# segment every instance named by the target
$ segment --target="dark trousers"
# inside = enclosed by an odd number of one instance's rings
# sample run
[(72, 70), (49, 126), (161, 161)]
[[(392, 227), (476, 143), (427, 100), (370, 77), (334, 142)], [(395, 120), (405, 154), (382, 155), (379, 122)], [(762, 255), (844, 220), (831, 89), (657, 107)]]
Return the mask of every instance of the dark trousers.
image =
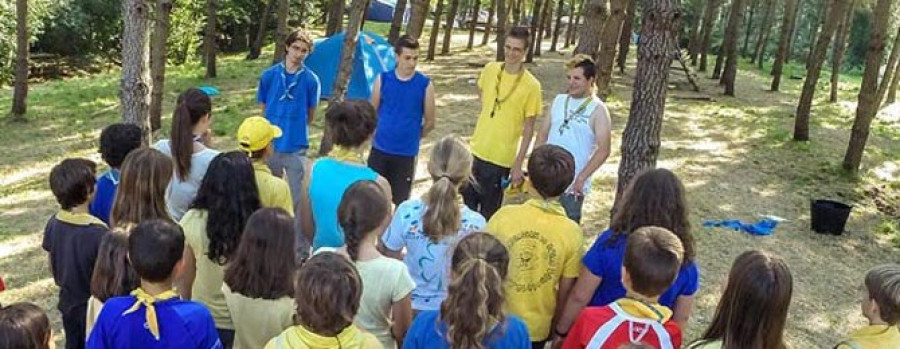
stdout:
[(484, 218), (489, 220), (494, 213), (500, 208), (503, 200), (503, 189), (501, 182), (509, 177), (510, 169), (493, 164), (474, 156), (472, 172), (473, 182), (468, 183), (462, 190), (462, 194), (465, 204), (471, 209), (480, 213)]
[(86, 342), (86, 318), (87, 304), (85, 303), (71, 308), (65, 311), (61, 311), (63, 326), (66, 340), (65, 349), (80, 349), (85, 348)]
[(531, 347), (533, 349), (544, 349), (547, 343), (547, 340), (542, 340), (544, 341), (532, 342), (530, 343), (532, 344)]
[(375, 171), (389, 182), (391, 188), (392, 200), (396, 206), (410, 198), (411, 188), (415, 173), (416, 157), (388, 154), (372, 147), (367, 162), (368, 166)]
[(234, 341), (235, 337), (235, 330), (221, 329), (216, 328), (218, 333), (220, 341), (225, 349), (229, 349), (233, 348)]
[(575, 195), (566, 193), (560, 196), (559, 201), (566, 213), (568, 217), (577, 223), (581, 223), (583, 202), (585, 197), (582, 195)]

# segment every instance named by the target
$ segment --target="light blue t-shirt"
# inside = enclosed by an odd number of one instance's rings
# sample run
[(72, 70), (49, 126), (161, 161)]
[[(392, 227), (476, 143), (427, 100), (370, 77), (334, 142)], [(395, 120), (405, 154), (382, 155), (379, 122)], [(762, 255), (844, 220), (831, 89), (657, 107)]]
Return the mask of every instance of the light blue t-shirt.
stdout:
[(437, 310), (446, 296), (452, 253), (452, 248), (459, 239), (472, 232), (482, 230), (487, 223), (483, 216), (464, 205), (460, 205), (461, 215), (461, 226), (456, 236), (445, 237), (438, 243), (433, 242), (424, 234), (422, 220), (427, 208), (423, 200), (418, 198), (408, 200), (400, 204), (397, 208), (390, 225), (381, 238), (386, 248), (395, 251), (399, 251), (406, 247), (406, 254), (404, 261), (417, 287), (411, 292), (412, 307), (416, 310)]
[[(417, 315), (408, 331), (404, 340), (404, 348), (419, 349), (417, 348), (438, 349), (451, 348), (447, 342), (447, 324), (440, 319), (440, 311), (423, 311)], [(501, 349), (512, 348), (531, 348), (532, 346), (526, 325), (518, 318), (512, 315), (507, 315), (505, 321), (502, 325), (494, 327), (486, 337), (483, 342), (484, 347)]]
[(318, 77), (313, 71), (303, 66), (293, 74), (286, 73), (283, 62), (274, 65), (263, 72), (260, 78), (257, 93), (257, 102), (265, 104), (265, 117), (273, 124), (279, 127), (283, 132), (282, 136), (273, 140), (275, 152), (290, 153), (308, 148), (308, 134), (307, 123), (308, 109), (317, 107), (321, 94), (321, 85)]
[(316, 229), (313, 241), (313, 251), (323, 247), (339, 247), (344, 245), (344, 235), (338, 224), (337, 211), (346, 189), (356, 182), (362, 180), (375, 180), (379, 177), (375, 171), (361, 164), (346, 163), (327, 157), (316, 161), (312, 169), (309, 187), (309, 197)]

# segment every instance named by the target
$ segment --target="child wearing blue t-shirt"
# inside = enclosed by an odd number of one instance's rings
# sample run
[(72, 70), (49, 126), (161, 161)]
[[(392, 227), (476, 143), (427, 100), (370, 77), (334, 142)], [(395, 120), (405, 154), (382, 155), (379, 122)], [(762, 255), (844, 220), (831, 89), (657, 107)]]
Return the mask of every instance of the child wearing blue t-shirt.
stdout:
[(415, 319), (404, 340), (404, 348), (473, 348), (477, 347), (492, 348), (530, 348), (531, 344), (526, 324), (513, 315), (507, 315), (504, 310), (504, 291), (503, 284), (508, 273), (510, 257), (508, 250), (498, 239), (487, 233), (473, 233), (460, 240), (452, 254), (452, 279), (449, 286), (449, 292), (440, 309), (421, 312)]
[(699, 270), (695, 261), (694, 245), (688, 218), (688, 212), (682, 183), (671, 171), (664, 169), (652, 169), (634, 178), (626, 190), (621, 206), (616, 212), (608, 229), (597, 239), (582, 259), (583, 268), (554, 330), (558, 336), (566, 334), (580, 311), (586, 306), (603, 306), (625, 296), (626, 291), (622, 283), (622, 268), (628, 234), (638, 228), (646, 226), (658, 226), (671, 231), (680, 239), (684, 249), (683, 262), (675, 281), (659, 298), (659, 303), (673, 310), (673, 320), (683, 328), (690, 317), (693, 305), (693, 298), (699, 287)]
[(87, 348), (223, 348), (210, 313), (201, 303), (180, 300), (172, 285), (174, 270), (180, 269), (185, 241), (184, 234), (178, 225), (162, 219), (152, 219), (141, 223), (132, 230), (129, 239), (129, 257), (135, 271), (141, 278), (140, 287), (133, 291), (130, 296), (111, 298), (105, 303), (87, 343)]
[(127, 155), (132, 151), (140, 147), (142, 134), (140, 129), (137, 125), (126, 123), (117, 123), (106, 127), (101, 133), (99, 151), (103, 160), (111, 168), (98, 177), (96, 183), (96, 192), (89, 208), (90, 215), (98, 218), (110, 226), (110, 216), (120, 176), (119, 169)]

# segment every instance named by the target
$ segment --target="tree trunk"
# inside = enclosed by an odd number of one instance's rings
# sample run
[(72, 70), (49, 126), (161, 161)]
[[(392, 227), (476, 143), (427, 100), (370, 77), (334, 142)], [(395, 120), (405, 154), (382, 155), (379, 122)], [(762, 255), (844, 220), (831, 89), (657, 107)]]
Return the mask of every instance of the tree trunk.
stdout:
[(743, 12), (746, 7), (743, 0), (733, 0), (728, 22), (725, 33), (724, 52), (726, 58), (723, 72), (721, 78), (720, 84), (725, 85), (725, 96), (735, 96), (735, 91), (734, 87), (738, 62), (737, 39), (740, 34), (740, 26), (743, 16)]
[(584, 17), (584, 23), (580, 31), (578, 43), (575, 49), (574, 53), (579, 54), (585, 54), (596, 58), (600, 43), (600, 35), (604, 24), (609, 16), (608, 4), (607, 0), (586, 0), (582, 13)]
[(896, 99), (896, 95), (898, 87), (900, 84), (900, 64), (898, 64), (895, 70), (891, 85), (888, 91), (886, 99), (885, 104), (891, 104), (895, 103)]
[[(329, 105), (339, 103), (344, 100), (349, 82), (353, 69), (353, 60), (358, 43), (358, 39), (363, 17), (367, 2), (366, 0), (352, 0), (349, 13), (349, 19), (340, 56), (340, 61), (337, 74), (334, 81)], [(319, 150), (319, 156), (325, 156), (331, 151), (333, 144), (327, 126), (321, 140)]]
[(215, 78), (217, 74), (216, 71), (216, 55), (217, 47), (216, 38), (217, 34), (216, 25), (216, 14), (217, 0), (207, 0), (207, 6), (206, 10), (207, 20), (204, 39), (204, 45), (206, 68), (205, 78)]
[(450, 8), (447, 14), (446, 23), (442, 47), (441, 51), (441, 55), (448, 55), (450, 52), (450, 48), (454, 26), (456, 14), (459, 8), (459, 0), (450, 0)]
[(550, 15), (550, 9), (552, 5), (552, 0), (545, 0), (542, 8), (541, 13), (538, 32), (535, 35), (535, 39), (533, 42), (533, 52), (534, 56), (541, 56), (542, 52), (542, 42), (545, 36), (546, 30), (549, 22), (548, 19)]
[(720, 80), (719, 82), (721, 86), (722, 71), (724, 66), (726, 55), (724, 51), (724, 45), (721, 45), (719, 51), (717, 55), (711, 79)]
[[(622, 29), (620, 34), (618, 52), (617, 62), (620, 72), (624, 73), (629, 49), (632, 38), (632, 33), (636, 7), (636, 0), (624, 0), (627, 2), (625, 20), (624, 18)], [(715, 0), (708, 0), (711, 1)]]
[[(716, 21), (718, 17), (719, 7), (722, 0), (708, 0), (704, 11), (704, 15), (700, 46), (699, 50), (700, 61), (698, 71), (705, 72), (707, 68), (708, 52), (710, 48), (711, 38), (716, 25)], [(692, 57), (692, 62), (695, 57)]]
[(475, 0), (472, 19), (470, 24), (471, 26), (469, 29), (469, 36), (467, 45), (467, 49), (469, 50), (473, 49), (474, 45), (476, 29), (479, 22), (479, 17), (481, 6), (481, 0)]
[(149, 35), (150, 11), (152, 7), (148, 0), (124, 0), (122, 4), (123, 16), (122, 51), (122, 78), (120, 88), (120, 99), (123, 121), (139, 126), (142, 132), (142, 144), (150, 146), (149, 104), (151, 87), (149, 65)]
[[(579, 28), (581, 25), (582, 16), (584, 8), (584, 4), (586, 0), (580, 0), (579, 3), (580, 3), (578, 12), (575, 15), (575, 28)], [(574, 45), (580, 34), (580, 30), (577, 29), (573, 31), (571, 39), (567, 45)]]
[(496, 5), (496, 0), (490, 0), (490, 2), (487, 21), (485, 25), (485, 29), (484, 34), (482, 38), (481, 46), (484, 46), (488, 44), (489, 37), (493, 26), (492, 22), (494, 21)]
[(557, 48), (558, 40), (562, 23), (562, 18), (564, 6), (564, 0), (557, 0), (557, 4), (555, 20), (555, 24), (553, 27), (553, 31), (551, 43), (550, 52), (556, 52)]
[[(564, 40), (563, 48), (567, 48), (571, 45), (573, 38), (576, 25), (575, 23), (576, 13), (576, 6), (579, 2), (578, 0), (571, 0), (566, 33)], [(580, 8), (577, 12), (580, 13), (581, 9)], [(583, 0), (579, 3), (583, 4)]]
[(814, 49), (814, 54), (809, 66), (795, 117), (794, 141), (809, 141), (809, 127), (810, 109), (829, 44), (837, 28), (838, 23), (842, 20), (849, 6), (850, 0), (832, 0), (830, 5), (831, 9), (826, 11), (826, 17)]
[(286, 47), (284, 44), (288, 34), (288, 23), (287, 23), (289, 15), (289, 0), (277, 0), (276, 21), (276, 29), (275, 50), (272, 63), (274, 64), (283, 60), (286, 53)]
[[(331, 36), (338, 32), (342, 31), (343, 25), (343, 14), (345, 6), (345, 0), (333, 0), (331, 4), (330, 9), (328, 15), (328, 19), (326, 27), (325, 37)], [(409, 23), (412, 24), (412, 19)], [(423, 19), (424, 22), (424, 16)]]
[(618, 172), (617, 188), (613, 208), (618, 207), (624, 189), (635, 175), (644, 170), (655, 167), (660, 145), (660, 132), (663, 119), (667, 87), (668, 75), (673, 56), (670, 51), (677, 45), (680, 15), (677, 0), (647, 0), (643, 4), (641, 39), (638, 45), (638, 58), (632, 99), (629, 116), (623, 135), (621, 149), (621, 160)]
[(889, 58), (882, 77), (880, 80), (877, 92), (878, 99), (877, 106), (881, 105), (886, 95), (887, 90), (892, 81), (895, 68), (898, 64), (898, 58), (900, 58), (900, 27), (898, 27), (898, 32), (895, 36), (894, 41)]
[(696, 65), (697, 50), (699, 50), (700, 44), (700, 38), (701, 12), (705, 6), (701, 6), (701, 1), (709, 2), (713, 0), (695, 0), (693, 4), (692, 13), (693, 22), (690, 28), (688, 46), (688, 56), (693, 58), (691, 65)]
[(530, 64), (533, 60), (534, 52), (534, 47), (537, 40), (536, 40), (540, 35), (541, 12), (543, 8), (543, 0), (535, 0), (534, 5), (532, 9), (532, 13), (530, 27), (530, 39), (531, 45), (527, 48), (527, 52), (525, 62)]
[(394, 10), (388, 36), (388, 41), (393, 44), (399, 37), (403, 22), (403, 18), (406, 10), (408, 0), (398, 0)]
[[(248, 54), (247, 59), (257, 59), (261, 53), (261, 49), (264, 44), (266, 34), (268, 26), (269, 16), (276, 0), (270, 0), (265, 3), (264, 8), (260, 15), (261, 18), (257, 30), (255, 38), (251, 45), (250, 51)], [(277, 42), (276, 46), (280, 44)]]
[(523, 10), (523, 0), (510, 0), (513, 1), (512, 6), (512, 10), (513, 22), (511, 27), (517, 26), (522, 24), (522, 18), (521, 18)]
[(27, 0), (16, 0), (16, 48), (15, 71), (13, 101), (11, 111), (13, 119), (17, 121), (24, 121), (27, 108), (28, 79), (29, 67), (28, 63), (29, 49), (28, 7)]
[(621, 32), (622, 25), (625, 15), (624, 10), (625, 0), (610, 0), (610, 15), (601, 34), (601, 48), (598, 53), (597, 66), (597, 77), (596, 84), (599, 98), (604, 99), (611, 93), (609, 86), (611, 81), (614, 62), (616, 55), (616, 48)]
[(781, 78), (783, 71), (783, 67), (786, 63), (789, 52), (789, 47), (796, 17), (795, 13), (797, 9), (798, 0), (785, 0), (785, 7), (782, 20), (781, 31), (778, 49), (776, 54), (771, 73), (773, 77), (770, 90), (775, 92), (779, 91)]
[(151, 132), (155, 132), (161, 128), (161, 121), (162, 105), (164, 94), (164, 88), (165, 74), (167, 59), (167, 39), (169, 35), (169, 29), (170, 25), (169, 20), (173, 5), (173, 0), (158, 0), (155, 15), (156, 15), (151, 45), (152, 45), (150, 61), (152, 81), (152, 87), (150, 107), (150, 118)]
[(758, 60), (760, 60), (760, 66), (762, 65), (761, 60), (761, 53), (764, 49), (766, 41), (771, 30), (770, 22), (773, 14), (775, 0), (765, 0), (765, 8), (763, 18), (758, 30), (756, 43), (754, 51), (751, 57), (751, 63), (754, 63)]
[(788, 64), (793, 56), (797, 35), (798, 36), (800, 18), (802, 11), (801, 12), (803, 0), (793, 0), (797, 2), (794, 13), (794, 18), (792, 23), (791, 32), (788, 42), (787, 51), (784, 61), (784, 64)]
[(822, 2), (820, 5), (822, 6), (818, 15), (818, 21), (815, 21), (810, 33), (811, 40), (806, 60), (805, 67), (808, 71), (811, 67), (811, 63), (813, 60), (814, 50), (817, 44), (819, 36), (818, 34), (824, 24), (829, 11), (829, 1), (825, 0), (821, 0)]
[(866, 63), (863, 78), (858, 97), (858, 105), (849, 143), (842, 165), (844, 169), (854, 172), (858, 171), (868, 136), (871, 122), (878, 110), (877, 99), (877, 92), (878, 78), (884, 47), (884, 43), (886, 35), (892, 0), (878, 0), (874, 12), (874, 22), (871, 28), (871, 34), (866, 55)]
[(509, 15), (507, 5), (505, 0), (495, 0), (497, 4), (496, 14), (497, 16), (497, 30), (496, 39), (497, 45), (496, 56), (496, 60), (500, 61), (504, 60), (505, 53), (504, 50), (507, 22)]
[(758, 1), (751, 0), (750, 4), (746, 4), (750, 10), (749, 15), (746, 21), (746, 28), (744, 33), (744, 37), (743, 44), (740, 54), (743, 58), (749, 55), (749, 44), (752, 30), (753, 26), (753, 21), (758, 3)]
[(434, 15), (432, 29), (430, 34), (429, 47), (427, 52), (426, 61), (432, 61), (434, 60), (437, 43), (437, 39), (439, 34), (440, 28), (440, 19), (443, 13), (444, 4), (444, 0), (438, 0)]
[(851, 4), (844, 18), (840, 23), (835, 36), (835, 44), (833, 45), (832, 60), (832, 71), (830, 79), (831, 88), (830, 92), (829, 101), (831, 103), (836, 103), (838, 99), (838, 86), (843, 58), (846, 48), (847, 41), (850, 30), (849, 30), (852, 23), (853, 16), (856, 0), (851, 0)]

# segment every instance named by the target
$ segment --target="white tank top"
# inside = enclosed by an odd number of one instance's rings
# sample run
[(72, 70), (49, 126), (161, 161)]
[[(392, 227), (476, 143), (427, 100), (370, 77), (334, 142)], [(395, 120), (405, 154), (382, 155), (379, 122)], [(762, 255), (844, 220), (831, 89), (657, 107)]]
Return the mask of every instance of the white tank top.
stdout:
[[(596, 136), (593, 131), (592, 113), (599, 107), (606, 111), (606, 105), (593, 94), (585, 98), (573, 98), (567, 94), (560, 94), (555, 97), (550, 109), (551, 123), (548, 138), (548, 143), (563, 147), (573, 155), (575, 162), (575, 172), (576, 176), (583, 170), (593, 153), (596, 143)], [(583, 192), (587, 194), (590, 189), (590, 177), (584, 184)]]

